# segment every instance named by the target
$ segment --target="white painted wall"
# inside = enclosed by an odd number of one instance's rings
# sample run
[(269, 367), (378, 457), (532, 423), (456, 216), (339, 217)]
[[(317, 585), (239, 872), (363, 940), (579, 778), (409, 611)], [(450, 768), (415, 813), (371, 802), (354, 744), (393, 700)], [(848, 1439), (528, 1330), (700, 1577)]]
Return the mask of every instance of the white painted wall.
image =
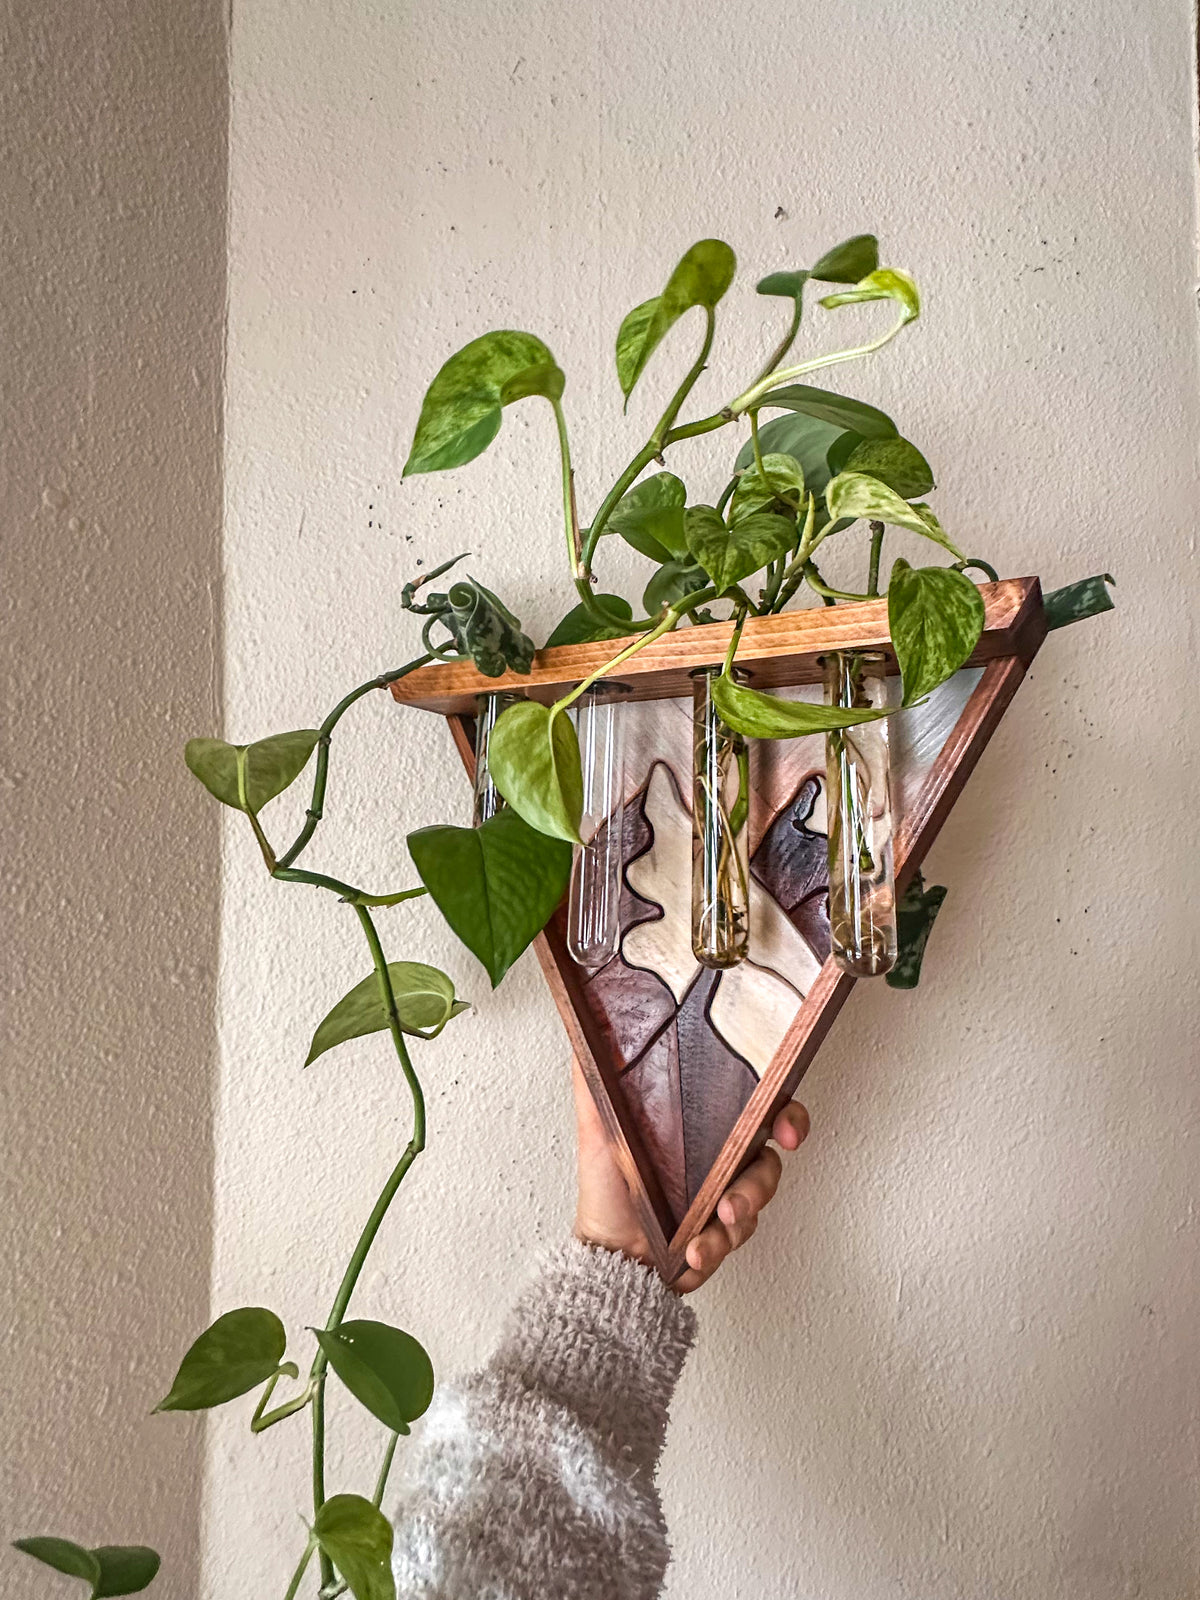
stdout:
[[(677, 1551), (669, 1595), (1176, 1600), (1195, 1587), (1194, 1074), (1189, 995), (1198, 959), (1191, 853), (1196, 469), (1192, 17), (1186, 0), (1152, 0), (1134, 14), (1116, 0), (792, 5), (740, 0), (580, 5), (444, 0), (436, 6), (260, 0), (234, 8), (226, 580), (228, 731), (238, 739), (315, 721), (347, 687), (414, 652), (398, 593), (405, 578), (460, 549), (536, 631), (566, 608), (551, 428), (536, 404), (511, 412), (490, 455), (462, 473), (400, 484), (399, 471), (423, 388), (447, 353), (493, 325), (538, 330), (564, 365), (585, 508), (639, 442), (696, 335), (681, 329), (622, 422), (610, 354), (617, 323), (699, 235), (727, 236), (746, 264), (713, 357), (720, 373), (749, 372), (775, 317), (750, 291), (758, 272), (804, 261), (846, 233), (872, 227), (926, 290), (922, 325), (847, 385), (890, 408), (936, 464), (942, 520), (1008, 573), (1042, 572), (1052, 584), (1109, 567), (1120, 577), (1118, 616), (1053, 638), (943, 835), (931, 865), (952, 888), (917, 995), (862, 986), (805, 1085), (815, 1131), (755, 1243), (702, 1296), (703, 1338), (682, 1385), (662, 1479)], [(322, 1317), (356, 1230), (408, 1130), (406, 1099), (386, 1048), (367, 1040), (300, 1072), (309, 1031), (328, 1004), (368, 970), (349, 912), (314, 892), (266, 885), (249, 839), (230, 826), (221, 982), (214, 1309), (265, 1301), (298, 1330)], [(357, 1308), (411, 1325), (447, 1372), (482, 1355), (523, 1272), (567, 1224), (572, 1176), (565, 1049), (532, 957), (496, 995), (426, 907), (387, 915), (391, 949), (443, 963), (479, 1007), (420, 1056), (431, 1102), (431, 1145), (389, 1223)], [(463, 780), (443, 729), (378, 697), (347, 721), (314, 864), (387, 888), (412, 880), (402, 838), (412, 826), (467, 816)], [(241, 1418), (222, 1417), (209, 1434), (205, 1594), (273, 1593), (299, 1545), (307, 1429), (298, 1421), (252, 1442)], [(343, 1408), (334, 1411), (332, 1488), (361, 1487), (375, 1471), (375, 1443)], [(719, 484), (725, 440), (696, 447), (694, 484)], [(287, 797), (273, 826), (282, 839), (304, 802)]]
[(49, 1532), (91, 1543), (151, 1542), (165, 1557), (158, 1600), (194, 1596), (200, 1567), (201, 1420), (150, 1416), (182, 1351), (208, 1318), (220, 841), (216, 815), (181, 761), (184, 740), (220, 724), (221, 400), (225, 276), (226, 12), (219, 0), (10, 0), (0, 11), (4, 88), (0, 110), (0, 371), (4, 420), (0, 443), (0, 647), (5, 659), (0, 741), (0, 964), (4, 993), (0, 1071), (0, 1323), (4, 1332), (0, 1440), (0, 1590), (29, 1597), (82, 1592), (7, 1548), (11, 1537)]

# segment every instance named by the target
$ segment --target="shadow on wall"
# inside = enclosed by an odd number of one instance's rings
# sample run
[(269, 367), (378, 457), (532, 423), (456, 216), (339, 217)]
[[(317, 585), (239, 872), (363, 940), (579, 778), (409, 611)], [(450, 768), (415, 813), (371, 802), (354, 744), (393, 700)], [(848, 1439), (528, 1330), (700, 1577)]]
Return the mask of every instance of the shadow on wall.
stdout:
[(33, 1591), (29, 1559), (5, 1548), (12, 1536), (55, 1532), (88, 1543), (149, 1542), (163, 1552), (162, 1597), (192, 1595), (198, 1586), (203, 1434), (198, 1419), (149, 1417), (182, 1351), (208, 1319), (220, 819), (181, 761), (185, 738), (219, 727), (220, 418), (225, 276), (226, 23), (218, 0), (119, 0), (114, 6), (46, 8), (21, 0), (7, 11), (5, 54), (14, 64), (3, 157), (18, 273), (5, 294), (3, 344), (10, 375), (1, 623), (10, 656), (0, 766), (6, 994), (0, 1144), (7, 1390), (0, 1423), (0, 1587)]

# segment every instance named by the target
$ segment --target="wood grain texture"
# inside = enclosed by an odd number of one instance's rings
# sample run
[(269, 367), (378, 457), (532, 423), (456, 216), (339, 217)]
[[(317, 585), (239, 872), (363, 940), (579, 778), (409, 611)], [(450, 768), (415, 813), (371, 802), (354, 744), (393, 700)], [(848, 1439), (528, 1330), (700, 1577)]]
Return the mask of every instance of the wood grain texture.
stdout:
[[(832, 650), (869, 649), (891, 652), (886, 598), (853, 605), (821, 607), (748, 620), (736, 659), (749, 673), (754, 686), (765, 689), (821, 681), (820, 656)], [(485, 678), (470, 663), (433, 663), (390, 686), (397, 702), (448, 715), (474, 712), (478, 694), (513, 691), (547, 703), (611, 660), (630, 639), (541, 649), (536, 655), (530, 674)], [(654, 642), (622, 665), (618, 675), (636, 700), (676, 698), (690, 694), (689, 674), (695, 667), (722, 661), (732, 632), (730, 622), (681, 629)], [(985, 629), (970, 664), (978, 664), (1015, 654), (1029, 662), (1046, 632), (1038, 578), (1015, 578), (980, 586), (986, 612)]]
[[(599, 984), (576, 966), (566, 949), (565, 909), (561, 907), (536, 942), (536, 952), (661, 1274), (670, 1282), (685, 1269), (685, 1247), (706, 1223), (724, 1189), (761, 1146), (779, 1109), (791, 1098), (855, 983), (826, 958), (758, 1080), (744, 1061), (703, 1028), (712, 1010), (713, 974), (696, 975), (673, 1018), (664, 1005), (651, 1007), (642, 1055), (620, 1046), (612, 1029), (623, 1025), (610, 990), (623, 982), (621, 957), (615, 958)], [(1010, 654), (986, 658), (981, 676), (897, 824), (895, 852), (897, 882), (900, 892), (916, 871), (1015, 693), (1044, 634), (1037, 580), (1014, 580), (1008, 587)], [(814, 863), (809, 850), (779, 849), (767, 830), (755, 861), (772, 877), (796, 868), (795, 908), (783, 884), (771, 896), (784, 917), (815, 905)], [(782, 827), (788, 826), (792, 809), (801, 822), (813, 804), (806, 779), (790, 799), (775, 793), (771, 808)], [(471, 718), (453, 713), (447, 720), (468, 774), (474, 775), (474, 730)], [(643, 849), (645, 813), (629, 830), (631, 855)], [(653, 975), (623, 968), (631, 984), (661, 985)], [(669, 694), (677, 683), (674, 666), (656, 679)], [(647, 724), (652, 741), (674, 724)], [(649, 993), (637, 1005), (650, 1006)]]

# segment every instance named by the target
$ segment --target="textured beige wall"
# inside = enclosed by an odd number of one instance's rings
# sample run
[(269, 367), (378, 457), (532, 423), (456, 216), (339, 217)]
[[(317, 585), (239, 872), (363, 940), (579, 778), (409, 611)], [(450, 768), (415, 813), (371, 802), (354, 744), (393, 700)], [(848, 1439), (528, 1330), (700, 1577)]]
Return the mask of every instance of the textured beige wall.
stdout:
[[(1191, 6), (1184, 0), (1066, 2), (774, 5), (762, 0), (610, 0), (603, 6), (457, 0), (426, 6), (262, 0), (235, 7), (226, 553), (229, 731), (241, 738), (314, 721), (346, 687), (412, 653), (415, 633), (397, 603), (404, 578), (461, 548), (536, 630), (566, 607), (551, 427), (536, 404), (511, 412), (491, 453), (464, 472), (400, 484), (399, 468), (423, 387), (449, 351), (492, 325), (533, 328), (563, 363), (585, 506), (638, 443), (696, 337), (680, 329), (622, 422), (610, 351), (617, 323), (696, 237), (719, 231), (745, 260), (713, 360), (766, 348), (774, 315), (750, 290), (756, 272), (799, 262), (848, 232), (871, 226), (925, 287), (929, 314), (902, 344), (844, 382), (890, 408), (934, 460), (944, 521), (1006, 570), (1060, 581), (1110, 567), (1120, 576), (1120, 613), (1052, 639), (944, 834), (932, 868), (952, 888), (917, 995), (861, 987), (806, 1084), (815, 1131), (756, 1241), (702, 1297), (702, 1342), (682, 1385), (663, 1478), (677, 1550), (670, 1595), (1176, 1600), (1195, 1589), (1194, 1039), (1193, 682), (1197, 403)], [(385, 1047), (364, 1040), (300, 1072), (309, 1031), (329, 1003), (368, 969), (350, 914), (331, 900), (264, 883), (248, 838), (229, 837), (216, 1180), (215, 1309), (265, 1299), (299, 1331), (322, 1316), (357, 1227), (408, 1129), (405, 1095)], [(478, 1007), (420, 1055), (431, 1101), (431, 1145), (389, 1222), (357, 1305), (423, 1334), (444, 1371), (480, 1356), (535, 1252), (565, 1228), (572, 1178), (562, 1037), (531, 957), (495, 995), (431, 912), (420, 905), (387, 914), (390, 948), (444, 963)], [(329, 820), (312, 861), (383, 887), (411, 881), (404, 830), (468, 810), (445, 731), (379, 699), (363, 705), (339, 740)], [(302, 1421), (251, 1442), (242, 1416), (221, 1418), (209, 1438), (206, 1595), (273, 1592), (296, 1556), (307, 1437)], [(370, 1482), (378, 1442), (339, 1405), (331, 1421), (336, 1489)], [(694, 482), (719, 484), (725, 441), (695, 449)], [(303, 801), (287, 799), (273, 827), (284, 837)]]
[(6, 668), (0, 750), (0, 940), (5, 992), (0, 1114), (0, 1311), (4, 1351), (0, 1430), (0, 1588), (25, 1595), (79, 1592), (6, 1548), (14, 1535), (54, 1531), (92, 1543), (148, 1540), (165, 1554), (156, 1595), (182, 1600), (197, 1593), (202, 1423), (149, 1416), (181, 1351), (207, 1319), (211, 1232), (211, 1118), (220, 868), (218, 822), (181, 763), (182, 741), (219, 722), (220, 406), (225, 270), (226, 15), (217, 0), (10, 0), (3, 8), (3, 147), (0, 151), (0, 213), (5, 271), (0, 317), (4, 406), (0, 626)]

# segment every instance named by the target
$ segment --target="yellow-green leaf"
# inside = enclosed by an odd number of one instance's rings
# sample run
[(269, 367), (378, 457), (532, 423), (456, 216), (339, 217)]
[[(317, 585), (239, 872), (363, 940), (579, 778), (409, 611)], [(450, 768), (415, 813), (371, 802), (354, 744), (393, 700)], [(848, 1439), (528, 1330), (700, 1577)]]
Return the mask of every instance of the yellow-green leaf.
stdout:
[(523, 819), (543, 834), (573, 843), (580, 843), (578, 830), (582, 811), (582, 780), (579, 748), (574, 726), (565, 714), (552, 716), (549, 708), (536, 701), (524, 700), (503, 712), (490, 736), (488, 753), (489, 771), (496, 788)]
[(547, 346), (535, 336), (520, 331), (496, 330), (477, 338), (450, 357), (437, 374), (424, 397), (409, 457), (402, 472), (404, 476), (453, 468), (471, 461), (485, 450), (500, 430), (503, 407), (534, 394), (556, 402), (563, 392), (564, 378)]
[(921, 503), (909, 504), (877, 477), (863, 472), (844, 471), (831, 479), (826, 489), (826, 501), (831, 517), (851, 519), (865, 518), (908, 529), (934, 541), (961, 560), (962, 553), (944, 531), (929, 507)]
[(914, 569), (902, 558), (895, 562), (888, 588), (889, 631), (901, 670), (906, 707), (917, 702), (963, 666), (973, 652), (985, 625), (985, 606), (977, 587), (963, 574), (949, 568), (933, 567)]
[(903, 322), (915, 321), (920, 313), (919, 292), (915, 281), (909, 274), (898, 269), (879, 269), (869, 274), (853, 287), (822, 298), (821, 306), (831, 309), (848, 304), (889, 299), (898, 303), (901, 308)]
[(693, 307), (714, 308), (730, 286), (736, 269), (736, 258), (731, 248), (721, 240), (707, 239), (695, 243), (680, 260), (660, 295), (639, 305), (624, 320), (617, 336), (616, 363), (622, 391), (627, 399), (655, 349), (680, 316)]
[(746, 516), (728, 529), (715, 509), (705, 506), (689, 507), (684, 517), (690, 552), (709, 575), (718, 593), (722, 593), (786, 552), (796, 536), (795, 523), (786, 517), (762, 513)]
[[(398, 961), (387, 964), (402, 1032), (426, 1039), (435, 1038), (450, 1019), (470, 1008), (456, 999), (452, 980), (438, 969), (420, 962)], [(389, 1025), (377, 973), (373, 972), (347, 993), (326, 1015), (314, 1033), (305, 1066), (342, 1042), (386, 1029)]]
[(359, 1495), (339, 1494), (326, 1501), (318, 1511), (313, 1524), (313, 1533), (319, 1545), (345, 1580), (356, 1600), (395, 1600), (395, 1587), (391, 1564), (394, 1532), (386, 1517), (369, 1501)]
[(805, 481), (801, 463), (794, 457), (776, 451), (763, 455), (764, 476), (753, 462), (740, 475), (730, 505), (730, 518), (734, 523), (779, 501), (798, 509), (802, 503), (805, 491)]
[(890, 714), (890, 709), (854, 710), (803, 701), (786, 701), (737, 683), (731, 676), (721, 675), (713, 683), (713, 699), (720, 717), (728, 726), (748, 737), (763, 739), (783, 739), (839, 729), (882, 718)]

